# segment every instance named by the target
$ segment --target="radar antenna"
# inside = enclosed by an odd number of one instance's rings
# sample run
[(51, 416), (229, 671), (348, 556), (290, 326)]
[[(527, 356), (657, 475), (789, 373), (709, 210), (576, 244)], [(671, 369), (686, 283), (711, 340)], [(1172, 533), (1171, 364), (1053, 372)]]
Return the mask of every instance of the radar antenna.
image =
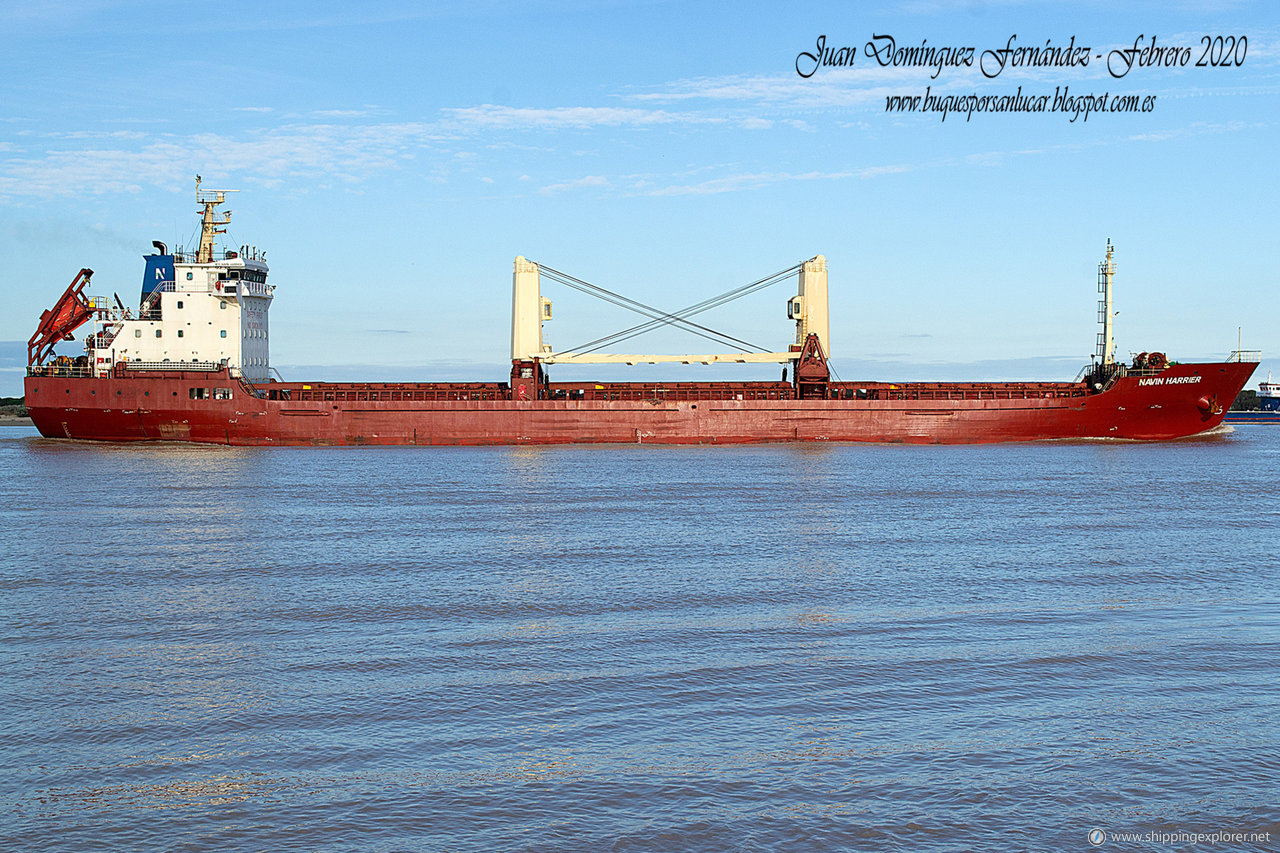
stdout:
[(214, 235), (227, 233), (225, 227), (231, 219), (232, 211), (224, 211), (222, 220), (216, 219), (215, 208), (225, 202), (225, 194), (239, 190), (201, 190), (202, 177), (196, 175), (196, 200), (202, 207), (201, 237), (197, 257), (197, 263), (205, 264), (213, 262)]

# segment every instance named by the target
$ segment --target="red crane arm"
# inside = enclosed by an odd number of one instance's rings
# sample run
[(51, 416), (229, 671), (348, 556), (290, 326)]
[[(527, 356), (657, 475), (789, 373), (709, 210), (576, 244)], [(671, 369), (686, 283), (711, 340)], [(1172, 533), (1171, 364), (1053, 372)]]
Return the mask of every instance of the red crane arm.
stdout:
[(84, 268), (78, 274), (52, 308), (42, 313), (37, 329), (28, 342), (28, 365), (40, 364), (58, 342), (73, 339), (70, 333), (92, 317), (92, 309), (82, 292), (88, 284), (93, 273), (92, 269)]

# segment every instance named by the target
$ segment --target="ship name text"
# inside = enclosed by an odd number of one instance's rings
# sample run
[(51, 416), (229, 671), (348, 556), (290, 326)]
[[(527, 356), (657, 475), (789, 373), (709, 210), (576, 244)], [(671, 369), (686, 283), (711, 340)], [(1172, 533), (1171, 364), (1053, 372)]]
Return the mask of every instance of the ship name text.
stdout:
[(1139, 386), (1171, 385), (1188, 384), (1196, 384), (1201, 381), (1201, 377), (1197, 374), (1192, 376), (1154, 377), (1140, 378), (1138, 382)]

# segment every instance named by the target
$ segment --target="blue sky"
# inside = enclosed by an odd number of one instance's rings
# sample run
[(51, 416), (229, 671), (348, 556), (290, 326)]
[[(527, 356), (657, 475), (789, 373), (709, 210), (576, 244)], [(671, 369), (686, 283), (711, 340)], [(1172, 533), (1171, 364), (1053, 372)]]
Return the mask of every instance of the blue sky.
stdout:
[[(1276, 130), (1280, 114), (1280, 8), (1272, 3), (954, 2), (734, 4), (641, 2), (273, 3), (164, 4), (73, 1), (0, 6), (7, 45), (0, 72), (0, 395), (20, 394), (24, 345), (39, 316), (83, 265), (96, 270), (94, 291), (134, 302), (151, 239), (190, 244), (195, 236), (194, 174), (209, 186), (239, 188), (228, 244), (265, 247), (277, 289), (272, 314), (272, 361), (288, 378), (503, 379), (507, 369), (512, 258), (519, 254), (661, 307), (677, 308), (824, 253), (830, 265), (833, 362), (842, 378), (1070, 379), (1095, 348), (1095, 273), (1108, 237), (1117, 245), (1118, 352), (1163, 349), (1179, 360), (1226, 358), (1243, 326), (1244, 345), (1271, 355), (1279, 353)], [(901, 46), (1003, 47), (1077, 44), (1104, 56), (1143, 38), (1192, 50), (1187, 68), (1136, 68), (1119, 80), (1096, 58), (1085, 68), (1009, 68), (991, 80), (976, 69), (881, 68), (863, 46), (886, 33)], [(1156, 99), (1149, 113), (1098, 113), (1072, 123), (1067, 113), (948, 115), (885, 112), (886, 96), (923, 94), (940, 94), (1135, 94)], [(633, 324), (633, 315), (546, 283), (556, 313), (547, 334), (558, 350)], [(705, 317), (706, 323), (767, 347), (784, 347), (791, 335), (783, 285)], [(1196, 68), (1203, 36), (1247, 36), (1248, 50), (1240, 67)], [(797, 75), (796, 59), (820, 37), (857, 51), (853, 65)], [(623, 373), (733, 379), (776, 374), (776, 368), (661, 368)], [(706, 351), (700, 339), (660, 332), (628, 343), (628, 352)], [(605, 367), (559, 367), (552, 378), (603, 376)]]

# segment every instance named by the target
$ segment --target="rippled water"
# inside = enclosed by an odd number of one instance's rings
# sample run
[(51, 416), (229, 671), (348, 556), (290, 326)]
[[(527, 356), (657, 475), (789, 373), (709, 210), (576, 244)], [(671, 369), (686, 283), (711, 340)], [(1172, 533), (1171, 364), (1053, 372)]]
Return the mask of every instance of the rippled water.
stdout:
[[(0, 430), (2, 564), (0, 848), (7, 850), (1087, 850), (1086, 831), (1270, 833), (1270, 838), (1194, 849), (1272, 849), (1280, 844), (1280, 668), (1279, 429), (1246, 426), (1220, 439), (1161, 444), (1061, 443), (980, 447), (863, 446), (251, 449), (172, 445), (124, 447), (41, 440), (29, 429)], [(1110, 839), (1103, 849), (1186, 849)]]

